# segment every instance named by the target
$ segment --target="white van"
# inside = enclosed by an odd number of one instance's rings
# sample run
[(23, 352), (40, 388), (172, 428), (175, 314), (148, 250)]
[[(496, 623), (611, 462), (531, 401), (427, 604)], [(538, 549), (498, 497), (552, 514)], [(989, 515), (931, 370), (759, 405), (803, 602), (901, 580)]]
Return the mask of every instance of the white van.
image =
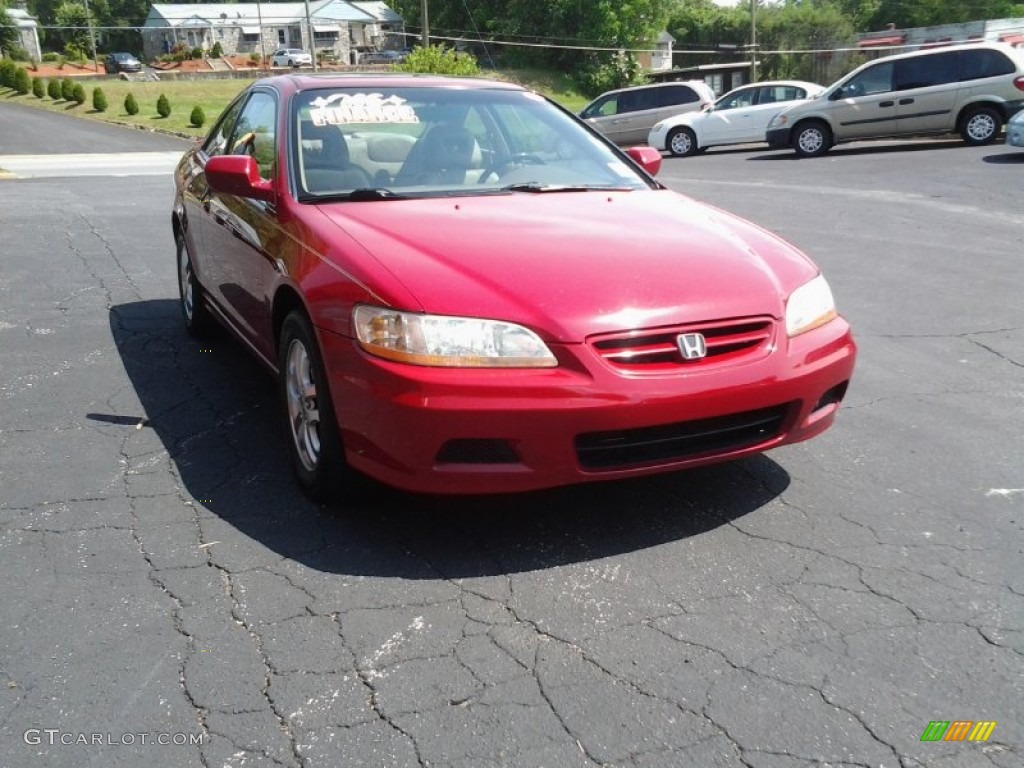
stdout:
[(809, 157), (826, 153), (834, 144), (861, 139), (958, 132), (969, 145), (989, 144), (997, 138), (1003, 124), (1024, 105), (1024, 52), (1000, 43), (980, 43), (923, 50), (881, 58), (863, 65), (828, 88), (819, 98), (790, 107), (774, 117), (767, 127), (766, 140), (773, 149), (792, 147), (798, 156)]
[(714, 93), (705, 82), (695, 80), (661, 83), (627, 88), (606, 92), (586, 106), (580, 114), (583, 119), (614, 142), (621, 145), (645, 143), (652, 127), (661, 120), (679, 114), (691, 111), (699, 111), (714, 102)]

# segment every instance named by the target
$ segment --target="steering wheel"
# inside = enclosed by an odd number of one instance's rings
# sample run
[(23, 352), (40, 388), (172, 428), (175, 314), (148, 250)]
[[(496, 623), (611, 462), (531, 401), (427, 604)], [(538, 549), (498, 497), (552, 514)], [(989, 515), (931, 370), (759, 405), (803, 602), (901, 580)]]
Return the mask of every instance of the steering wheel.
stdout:
[(482, 172), (477, 182), (482, 184), (487, 182), (493, 174), (496, 178), (500, 178), (510, 166), (517, 165), (546, 165), (546, 161), (538, 155), (532, 153), (522, 152), (513, 154), (500, 161), (488, 166)]

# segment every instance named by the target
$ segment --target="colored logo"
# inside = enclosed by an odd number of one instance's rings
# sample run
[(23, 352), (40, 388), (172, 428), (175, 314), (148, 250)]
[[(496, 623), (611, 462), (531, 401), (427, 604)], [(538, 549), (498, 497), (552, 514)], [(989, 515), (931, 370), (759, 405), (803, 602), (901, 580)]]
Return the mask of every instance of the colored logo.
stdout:
[(919, 741), (973, 741), (982, 742), (988, 740), (997, 724), (997, 721), (930, 721)]

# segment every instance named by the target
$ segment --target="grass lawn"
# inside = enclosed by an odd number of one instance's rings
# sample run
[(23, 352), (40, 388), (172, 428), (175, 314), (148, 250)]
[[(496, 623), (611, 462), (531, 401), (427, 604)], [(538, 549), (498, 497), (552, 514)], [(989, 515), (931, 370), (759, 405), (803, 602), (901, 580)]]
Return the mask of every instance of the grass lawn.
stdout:
[[(76, 77), (74, 82), (82, 84), (86, 91), (86, 102), (81, 105), (70, 102), (17, 94), (14, 90), (0, 87), (0, 98), (25, 105), (77, 116), (171, 132), (190, 137), (205, 135), (221, 112), (238, 92), (250, 83), (250, 79), (204, 79), (155, 82), (131, 82), (115, 79)], [(573, 112), (578, 112), (589, 101), (576, 91), (568, 77), (561, 74), (537, 70), (516, 70), (496, 73), (497, 77), (515, 82), (543, 93)], [(92, 107), (92, 94), (95, 87), (102, 87), (109, 106), (105, 112), (96, 112)], [(195, 105), (202, 107), (207, 120), (202, 128), (193, 128), (188, 121)], [(160, 94), (166, 95), (171, 105), (171, 114), (165, 119), (158, 115), (156, 105)], [(133, 94), (139, 107), (138, 114), (131, 116), (124, 111), (124, 100), (128, 93)]]

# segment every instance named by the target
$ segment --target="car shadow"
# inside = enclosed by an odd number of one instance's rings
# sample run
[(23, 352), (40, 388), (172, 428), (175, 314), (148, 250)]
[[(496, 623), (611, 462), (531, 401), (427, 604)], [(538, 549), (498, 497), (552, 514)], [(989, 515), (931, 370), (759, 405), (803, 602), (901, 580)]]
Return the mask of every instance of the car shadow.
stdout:
[(992, 164), (1006, 164), (1011, 165), (1024, 164), (1024, 149), (1013, 147), (1007, 147), (1007, 152), (1000, 154), (988, 155), (982, 158), (984, 162)]
[(637, 551), (699, 535), (729, 523), (769, 503), (788, 488), (790, 477), (778, 464), (764, 456), (667, 475), (502, 496), (427, 496), (404, 493), (372, 484), (366, 497), (344, 509), (321, 506), (307, 500), (298, 490), (291, 473), (283, 426), (279, 422), (274, 378), (225, 332), (219, 329), (202, 343), (189, 338), (183, 330), (177, 300), (138, 301), (110, 308), (109, 323), (121, 359), (142, 407), (142, 413), (90, 413), (88, 419), (127, 429), (153, 429), (169, 455), (185, 491), (201, 508), (278, 554), (323, 572), (416, 579), (459, 578), (525, 572)]
[[(891, 153), (902, 153), (963, 148), (967, 145), (960, 139), (924, 139), (914, 140), (879, 140), (879, 142), (856, 142), (834, 146), (825, 154), (817, 158), (807, 158), (808, 161), (824, 158), (839, 159), (864, 155), (875, 155)], [(747, 159), (754, 161), (803, 160), (791, 150), (772, 150), (770, 154), (760, 154)]]

